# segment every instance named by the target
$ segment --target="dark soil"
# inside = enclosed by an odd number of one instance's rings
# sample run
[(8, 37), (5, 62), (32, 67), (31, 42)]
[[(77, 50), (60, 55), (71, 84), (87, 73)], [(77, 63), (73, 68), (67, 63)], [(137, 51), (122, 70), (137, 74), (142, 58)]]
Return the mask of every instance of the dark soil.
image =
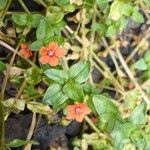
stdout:
[[(38, 142), (40, 144), (35, 146), (34, 147), (33, 145), (32, 150), (48, 150), (49, 147), (53, 147), (57, 148), (60, 147), (64, 149), (62, 150), (66, 150), (71, 149), (71, 141), (75, 136), (79, 135), (80, 131), (80, 127), (81, 125), (75, 121), (71, 122), (68, 126), (64, 127), (57, 123), (55, 124), (50, 125), (48, 124), (46, 119), (45, 118), (41, 118), (40, 122), (34, 134), (32, 139)], [(32, 115), (31, 113), (27, 114), (16, 114), (12, 115), (7, 119), (5, 127), (6, 137), (6, 141), (9, 142), (15, 139), (20, 139), (25, 140), (27, 136), (29, 128), (31, 123)]]

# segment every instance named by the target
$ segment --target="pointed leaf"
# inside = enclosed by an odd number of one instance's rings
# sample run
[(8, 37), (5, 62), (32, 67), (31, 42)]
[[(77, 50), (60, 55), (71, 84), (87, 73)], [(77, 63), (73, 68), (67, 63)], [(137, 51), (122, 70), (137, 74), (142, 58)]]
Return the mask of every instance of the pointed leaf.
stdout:
[(32, 141), (28, 141), (17, 139), (14, 140), (8, 144), (8, 147), (13, 147), (14, 148), (22, 146), (30, 143), (31, 144), (38, 145), (38, 142), (31, 140)]
[(81, 101), (79, 102), (83, 101), (83, 91), (82, 87), (78, 84), (77, 83), (69, 82), (68, 84), (67, 82), (63, 88), (63, 91), (69, 98), (74, 100), (75, 101)]
[(27, 14), (23, 13), (21, 14), (13, 14), (12, 17), (13, 21), (18, 25), (21, 26), (25, 26), (27, 23)]
[(79, 83), (81, 83), (85, 82), (88, 78), (90, 70), (90, 64), (88, 63), (79, 63), (81, 62), (77, 63), (74, 65), (70, 67), (69, 72), (69, 78), (74, 79)]
[(145, 124), (146, 123), (146, 119), (147, 107), (145, 102), (142, 102), (141, 104), (136, 107), (135, 108), (132, 112), (129, 118), (128, 118), (130, 122), (131, 122), (136, 125), (141, 124)]
[(46, 21), (43, 19), (41, 19), (37, 29), (36, 32), (36, 36), (37, 40), (43, 40), (45, 38), (46, 32)]
[(117, 114), (119, 112), (117, 107), (111, 100), (111, 99), (103, 95), (97, 95), (93, 96), (93, 102), (96, 110), (99, 115), (106, 114), (106, 113), (110, 113)]
[(49, 69), (44, 72), (46, 76), (58, 83), (60, 84), (64, 84), (68, 79), (68, 72), (67, 72), (63, 70), (53, 69)]
[(56, 83), (53, 83), (53, 84), (49, 86), (49, 87), (44, 95), (43, 99), (43, 103), (45, 103), (49, 105), (52, 105), (54, 108), (55, 109), (58, 111), (58, 108), (56, 107), (63, 105), (63, 103), (65, 103), (68, 98), (68, 97), (64, 92), (63, 94), (62, 87), (62, 86)]

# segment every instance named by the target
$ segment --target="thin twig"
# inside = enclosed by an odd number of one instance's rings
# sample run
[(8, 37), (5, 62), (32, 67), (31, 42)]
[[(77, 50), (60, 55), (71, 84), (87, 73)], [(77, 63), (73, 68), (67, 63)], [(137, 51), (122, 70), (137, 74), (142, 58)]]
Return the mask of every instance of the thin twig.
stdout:
[(100, 134), (101, 133), (99, 129), (96, 127), (88, 116), (85, 116), (85, 120), (96, 133)]
[(143, 45), (144, 42), (145, 44), (145, 42), (150, 36), (150, 27), (146, 32), (146, 36), (142, 38), (142, 39), (132, 52), (128, 57), (126, 60), (126, 63), (130, 62), (130, 61), (137, 52), (139, 50), (140, 50)]
[(23, 0), (18, 0), (24, 10), (30, 15), (31, 14), (29, 10), (25, 4), (24, 4)]
[(150, 103), (149, 99), (138, 83), (134, 77), (132, 73), (128, 67), (125, 61), (120, 52), (118, 48), (116, 48), (116, 51), (119, 59), (124, 69), (129, 77), (135, 85), (137, 89), (138, 89), (141, 94), (142, 97), (147, 104), (148, 108), (150, 108)]
[[(27, 141), (31, 140), (32, 136), (33, 135), (36, 124), (36, 113), (33, 113), (31, 125), (26, 139)], [(30, 144), (27, 144), (24, 148), (24, 150), (29, 150), (29, 147), (30, 149), (32, 144), (28, 143)]]
[(47, 8), (47, 6), (43, 0), (37, 0), (43, 7)]
[(118, 81), (113, 75), (107, 65), (101, 60), (100, 60), (94, 52), (92, 52), (92, 55), (93, 57), (99, 64), (103, 69), (104, 70), (108, 73), (109, 80), (110, 78), (112, 82), (112, 83), (122, 91), (124, 91), (123, 87), (122, 87)]
[(15, 52), (12, 57), (8, 66), (7, 67), (6, 74), (3, 82), (2, 85), (1, 94), (0, 92), (1, 96), (1, 116), (2, 114), (1, 119), (2, 117), (1, 121), (1, 125), (2, 123), (1, 128), (1, 138), (0, 136), (1, 140), (1, 144), (2, 150), (4, 150), (3, 147), (4, 149), (5, 141), (5, 129), (4, 118), (4, 114), (3, 110), (4, 112), (2, 102), (4, 99), (5, 90), (7, 85), (7, 83), (9, 76), (10, 72), (9, 74), (10, 70), (10, 68), (12, 65), (14, 61), (16, 54), (16, 52)]
[(26, 140), (30, 140), (32, 137), (33, 133), (36, 123), (36, 113), (33, 113), (31, 125), (27, 136)]
[(9, 9), (10, 6), (12, 2), (12, 0), (9, 0), (5, 8), (3, 9), (2, 14), (0, 17), (0, 26), (2, 24), (8, 9)]

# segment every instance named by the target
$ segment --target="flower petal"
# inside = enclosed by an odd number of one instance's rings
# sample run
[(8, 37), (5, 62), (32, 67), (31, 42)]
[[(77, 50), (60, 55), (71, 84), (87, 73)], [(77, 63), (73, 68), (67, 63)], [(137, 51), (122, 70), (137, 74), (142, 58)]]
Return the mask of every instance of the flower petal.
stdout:
[(55, 55), (60, 58), (64, 56), (65, 54), (64, 49), (60, 48), (58, 48), (57, 50), (56, 48)]
[(90, 114), (91, 111), (89, 107), (86, 106), (86, 107), (81, 108), (81, 111), (85, 114)]
[(75, 119), (76, 114), (75, 116), (75, 112), (71, 111), (68, 111), (67, 114), (66, 119), (70, 120)]
[(76, 121), (78, 122), (82, 122), (84, 118), (84, 114), (80, 113), (76, 114)]
[(69, 105), (67, 108), (67, 114), (66, 119), (70, 120), (75, 119), (75, 113), (76, 115), (75, 111), (75, 107), (77, 106), (73, 105)]
[(48, 51), (48, 48), (46, 47), (42, 47), (39, 52), (39, 53), (42, 57), (43, 55), (47, 55)]
[(48, 49), (54, 51), (58, 48), (58, 44), (56, 42), (52, 42), (48, 45)]
[(56, 56), (53, 56), (49, 57), (49, 64), (52, 66), (57, 66), (59, 64), (59, 60)]
[(45, 64), (49, 63), (50, 57), (47, 55), (43, 56), (38, 60), (42, 63), (40, 64)]

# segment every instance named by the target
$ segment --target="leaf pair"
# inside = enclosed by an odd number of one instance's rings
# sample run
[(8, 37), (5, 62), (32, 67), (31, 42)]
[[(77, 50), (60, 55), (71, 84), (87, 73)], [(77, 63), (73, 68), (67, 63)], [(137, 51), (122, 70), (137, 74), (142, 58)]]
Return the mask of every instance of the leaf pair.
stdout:
[(12, 19), (15, 23), (16, 24), (19, 26), (25, 26), (23, 27), (27, 26), (29, 28), (37, 28), (37, 26), (38, 26), (41, 19), (41, 18), (45, 17), (40, 14), (37, 14), (29, 15), (25, 13), (19, 13), (21, 14), (17, 13), (15, 13), (12, 15)]
[(53, 80), (55, 83), (52, 84), (47, 90), (44, 96), (43, 101), (43, 102), (53, 106), (55, 108), (59, 107), (59, 110), (63, 104), (69, 99), (73, 100), (74, 101), (82, 101), (84, 96), (82, 86), (80, 85), (88, 79), (88, 76), (90, 71), (90, 67), (89, 63), (78, 63), (74, 65), (67, 71), (55, 69), (49, 69), (44, 72), (46, 76)]

